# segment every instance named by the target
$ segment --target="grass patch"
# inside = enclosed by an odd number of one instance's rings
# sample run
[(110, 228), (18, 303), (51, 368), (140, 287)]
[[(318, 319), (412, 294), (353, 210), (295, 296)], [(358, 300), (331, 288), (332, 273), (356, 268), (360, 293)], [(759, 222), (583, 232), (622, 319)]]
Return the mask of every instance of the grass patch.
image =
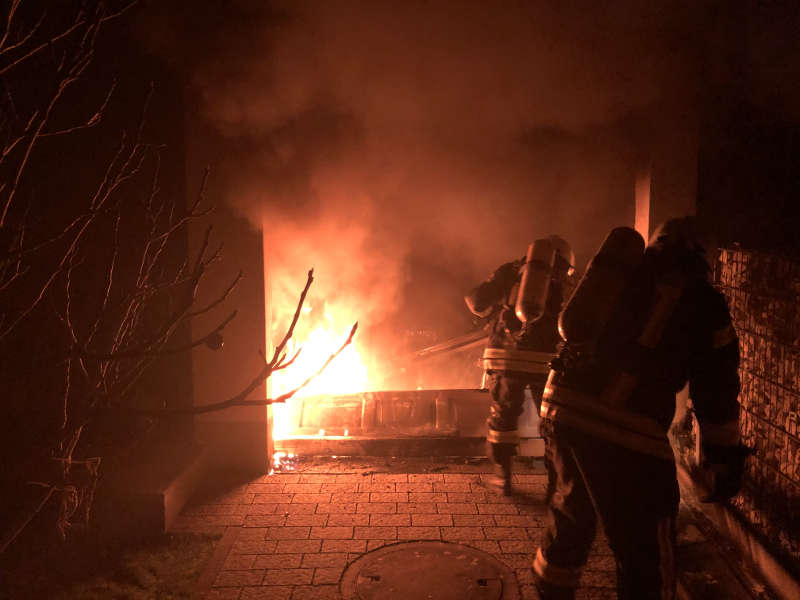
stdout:
[(64, 544), (59, 555), (43, 560), (32, 555), (17, 558), (14, 565), (7, 565), (1, 575), (5, 580), (0, 598), (46, 598), (56, 600), (80, 599), (93, 600), (123, 599), (128, 600), (165, 600), (190, 598), (195, 584), (212, 554), (220, 535), (188, 534), (167, 534), (159, 537), (130, 544), (123, 548), (109, 546), (81, 549)]

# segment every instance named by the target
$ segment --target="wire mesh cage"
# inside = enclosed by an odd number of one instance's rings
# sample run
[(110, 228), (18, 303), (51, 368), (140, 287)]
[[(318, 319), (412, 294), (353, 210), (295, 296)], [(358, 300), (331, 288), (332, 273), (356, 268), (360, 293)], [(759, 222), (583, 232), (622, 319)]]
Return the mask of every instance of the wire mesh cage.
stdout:
[(753, 528), (775, 552), (797, 565), (800, 555), (800, 263), (779, 256), (732, 247), (721, 250), (715, 270), (715, 283), (727, 298), (740, 344), (741, 357), (740, 428), (742, 442), (756, 451), (749, 459), (742, 491), (731, 503), (739, 516)]

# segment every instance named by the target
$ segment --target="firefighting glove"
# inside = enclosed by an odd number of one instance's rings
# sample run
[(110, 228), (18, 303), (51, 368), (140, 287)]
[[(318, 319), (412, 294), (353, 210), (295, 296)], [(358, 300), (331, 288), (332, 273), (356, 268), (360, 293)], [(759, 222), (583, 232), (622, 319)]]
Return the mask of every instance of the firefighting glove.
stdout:
[(707, 489), (701, 496), (701, 502), (710, 502), (725, 503), (740, 492), (746, 458), (753, 453), (752, 449), (742, 445), (732, 446), (722, 446), (706, 445), (704, 449), (704, 461), (702, 465)]

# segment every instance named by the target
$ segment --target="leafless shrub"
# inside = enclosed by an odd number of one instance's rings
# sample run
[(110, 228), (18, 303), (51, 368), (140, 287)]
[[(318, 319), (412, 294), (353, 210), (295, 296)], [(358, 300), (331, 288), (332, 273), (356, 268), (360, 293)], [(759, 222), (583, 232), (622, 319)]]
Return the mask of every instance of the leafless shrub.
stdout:
[[(145, 374), (164, 357), (202, 346), (219, 348), (225, 326), (237, 315), (235, 309), (219, 319), (205, 334), (191, 341), (182, 335), (191, 319), (221, 307), (242, 276), (240, 272), (208, 305), (197, 305), (197, 291), (205, 274), (219, 258), (223, 247), (212, 245), (212, 230), (208, 226), (197, 253), (187, 256), (186, 228), (211, 212), (201, 193), (190, 207), (159, 192), (160, 148), (143, 139), (144, 116), (133, 134), (124, 133), (93, 191), (79, 205), (62, 207), (56, 213), (35, 215), (25, 191), (26, 174), (33, 169), (34, 150), (52, 138), (70, 136), (101, 123), (113, 94), (113, 86), (98, 98), (95, 110), (64, 125), (55, 125), (54, 113), (64, 107), (65, 91), (79, 83), (94, 54), (97, 35), (104, 23), (126, 12), (131, 3), (112, 10), (103, 2), (81, 3), (74, 13), (51, 23), (47, 13), (32, 16), (21, 0), (12, 0), (0, 20), (0, 243), (0, 372), (20, 367), (33, 351), (18, 349), (27, 336), (46, 336), (38, 359), (49, 383), (40, 395), (31, 394), (26, 409), (48, 422), (24, 459), (8, 466), (13, 484), (38, 492), (0, 534), (0, 555), (48, 504), (58, 502), (56, 528), (63, 537), (76, 525), (88, 522), (102, 457), (87, 455), (81, 444), (85, 432), (108, 414), (130, 415), (152, 420), (170, 415), (221, 410), (234, 406), (285, 402), (316, 375), (294, 390), (273, 399), (251, 397), (271, 374), (290, 365), (296, 357), (285, 354), (313, 278), (310, 270), (293, 318), (281, 342), (245, 388), (216, 403), (196, 408), (142, 405), (134, 390)], [(320, 366), (320, 372), (353, 340), (356, 324), (342, 346)], [(34, 218), (47, 220), (46, 226), (32, 226)], [(39, 85), (28, 87), (34, 71)]]

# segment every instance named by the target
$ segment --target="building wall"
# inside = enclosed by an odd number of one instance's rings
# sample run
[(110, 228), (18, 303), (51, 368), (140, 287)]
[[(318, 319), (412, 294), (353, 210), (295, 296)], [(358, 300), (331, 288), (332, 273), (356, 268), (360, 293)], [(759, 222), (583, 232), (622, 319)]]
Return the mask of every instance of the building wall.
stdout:
[(716, 235), (720, 247), (737, 243), (744, 247), (798, 257), (800, 253), (800, 212), (797, 202), (800, 187), (800, 125), (788, 122), (747, 105), (737, 105), (727, 110), (721, 110), (706, 120), (699, 151), (697, 193), (697, 214)]
[[(742, 492), (732, 502), (732, 509), (783, 563), (797, 574), (800, 557), (800, 317), (797, 310), (800, 293), (800, 263), (775, 255), (734, 248), (722, 249), (716, 275), (718, 287), (726, 294), (740, 342), (741, 359), (740, 374), (742, 385), (739, 401), (741, 407), (740, 426), (742, 442), (756, 452), (748, 458)], [(683, 447), (684, 460), (691, 462), (697, 460), (691, 443)]]

